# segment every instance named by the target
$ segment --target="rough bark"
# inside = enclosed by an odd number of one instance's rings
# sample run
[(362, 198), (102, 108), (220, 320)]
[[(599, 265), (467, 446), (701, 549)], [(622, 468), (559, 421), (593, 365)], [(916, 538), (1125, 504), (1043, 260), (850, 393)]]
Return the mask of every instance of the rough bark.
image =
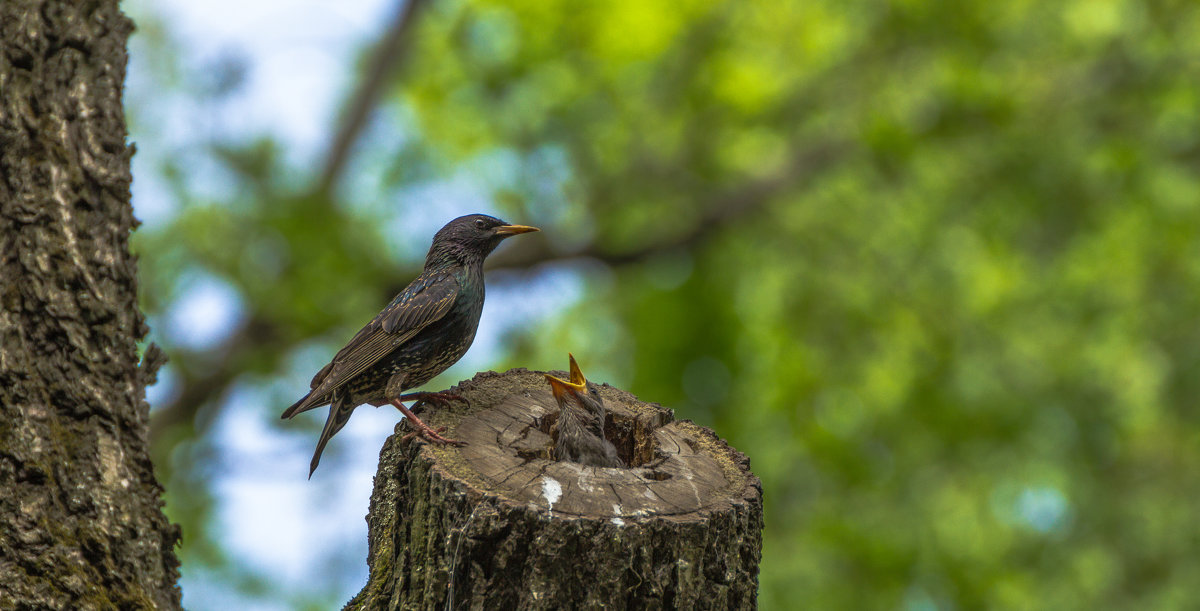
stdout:
[(130, 205), (130, 156), (121, 98), (131, 23), (119, 12), (117, 0), (0, 0), (0, 491), (0, 609), (168, 609), (180, 607), (174, 546), (180, 535), (162, 514), (161, 492), (147, 454), (148, 407), (143, 393), (162, 354), (148, 350), (147, 365), (139, 370), (137, 342), (147, 331), (137, 304), (136, 265), (127, 243), (135, 223)]
[(470, 406), (440, 407), (424, 418), (432, 426), (447, 426), (447, 435), (470, 443), (464, 447), (435, 447), (422, 442), (404, 442), (402, 424), (383, 447), (369, 514), (369, 582), (346, 609), (755, 609), (762, 522), (761, 483), (749, 470), (748, 460), (710, 431), (687, 421), (675, 421), (670, 410), (641, 402), (627, 392), (605, 385), (599, 388), (609, 415), (606, 434), (630, 469), (601, 468), (551, 460), (553, 424), (558, 411), (542, 373), (517, 369), (501, 374), (485, 372), (451, 390), (469, 399)]

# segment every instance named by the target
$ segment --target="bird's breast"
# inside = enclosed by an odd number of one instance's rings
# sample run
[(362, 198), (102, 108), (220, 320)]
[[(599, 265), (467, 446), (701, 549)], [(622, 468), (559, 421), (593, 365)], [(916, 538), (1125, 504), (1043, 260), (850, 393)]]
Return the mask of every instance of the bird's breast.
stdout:
[(467, 352), (473, 342), (478, 326), (482, 303), (472, 304), (470, 300), (460, 299), (442, 319), (428, 326), (398, 349), (391, 367), (397, 371), (403, 371), (408, 376), (404, 387), (411, 388), (423, 384), (455, 363)]

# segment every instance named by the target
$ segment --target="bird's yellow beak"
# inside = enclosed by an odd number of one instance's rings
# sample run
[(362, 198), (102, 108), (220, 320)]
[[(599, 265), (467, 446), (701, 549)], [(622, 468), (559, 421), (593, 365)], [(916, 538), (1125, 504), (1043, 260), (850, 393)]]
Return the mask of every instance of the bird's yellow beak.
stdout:
[(570, 381), (563, 380), (549, 374), (545, 374), (546, 379), (550, 383), (552, 391), (556, 399), (562, 396), (569, 391), (581, 394), (586, 392), (586, 381), (573, 356), (569, 354), (570, 360)]
[(573, 354), (569, 353), (569, 357), (570, 383), (582, 386), (586, 385), (586, 380), (573, 356)]
[(496, 228), (496, 235), (505, 236), (517, 235), (517, 234), (540, 231), (540, 229), (531, 226), (517, 225), (501, 225)]

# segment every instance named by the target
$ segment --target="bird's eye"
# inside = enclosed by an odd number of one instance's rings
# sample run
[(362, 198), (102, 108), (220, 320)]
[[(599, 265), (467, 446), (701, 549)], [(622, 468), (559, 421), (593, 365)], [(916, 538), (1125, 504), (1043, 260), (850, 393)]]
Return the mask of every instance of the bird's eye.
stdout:
[(475, 225), (478, 229), (483, 230), (487, 229), (487, 222), (483, 219), (478, 219), (475, 221)]

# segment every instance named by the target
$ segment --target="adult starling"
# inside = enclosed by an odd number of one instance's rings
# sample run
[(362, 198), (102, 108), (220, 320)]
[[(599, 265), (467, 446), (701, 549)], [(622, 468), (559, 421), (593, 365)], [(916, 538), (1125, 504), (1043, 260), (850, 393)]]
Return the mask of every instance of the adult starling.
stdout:
[(557, 435), (555, 453), (557, 460), (564, 460), (592, 466), (607, 467), (625, 467), (618, 456), (615, 446), (604, 437), (606, 410), (596, 388), (585, 379), (573, 356), (569, 354), (570, 364), (570, 381), (565, 381), (549, 374), (545, 374), (560, 409), (557, 425)]
[(378, 406), (390, 403), (399, 409), (423, 438), (438, 444), (460, 443), (443, 437), (415, 416), (401, 401), (421, 400), (442, 403), (462, 398), (448, 393), (402, 393), (423, 384), (460, 359), (470, 347), (476, 332), (485, 298), (483, 260), (508, 236), (539, 230), (534, 227), (509, 224), (494, 217), (477, 214), (456, 218), (437, 231), (420, 275), (403, 290), (313, 377), (311, 391), (281, 414), (286, 419), (323, 405), (332, 405), (310, 465), (310, 478), (329, 439), (346, 424), (354, 408), (366, 402)]

